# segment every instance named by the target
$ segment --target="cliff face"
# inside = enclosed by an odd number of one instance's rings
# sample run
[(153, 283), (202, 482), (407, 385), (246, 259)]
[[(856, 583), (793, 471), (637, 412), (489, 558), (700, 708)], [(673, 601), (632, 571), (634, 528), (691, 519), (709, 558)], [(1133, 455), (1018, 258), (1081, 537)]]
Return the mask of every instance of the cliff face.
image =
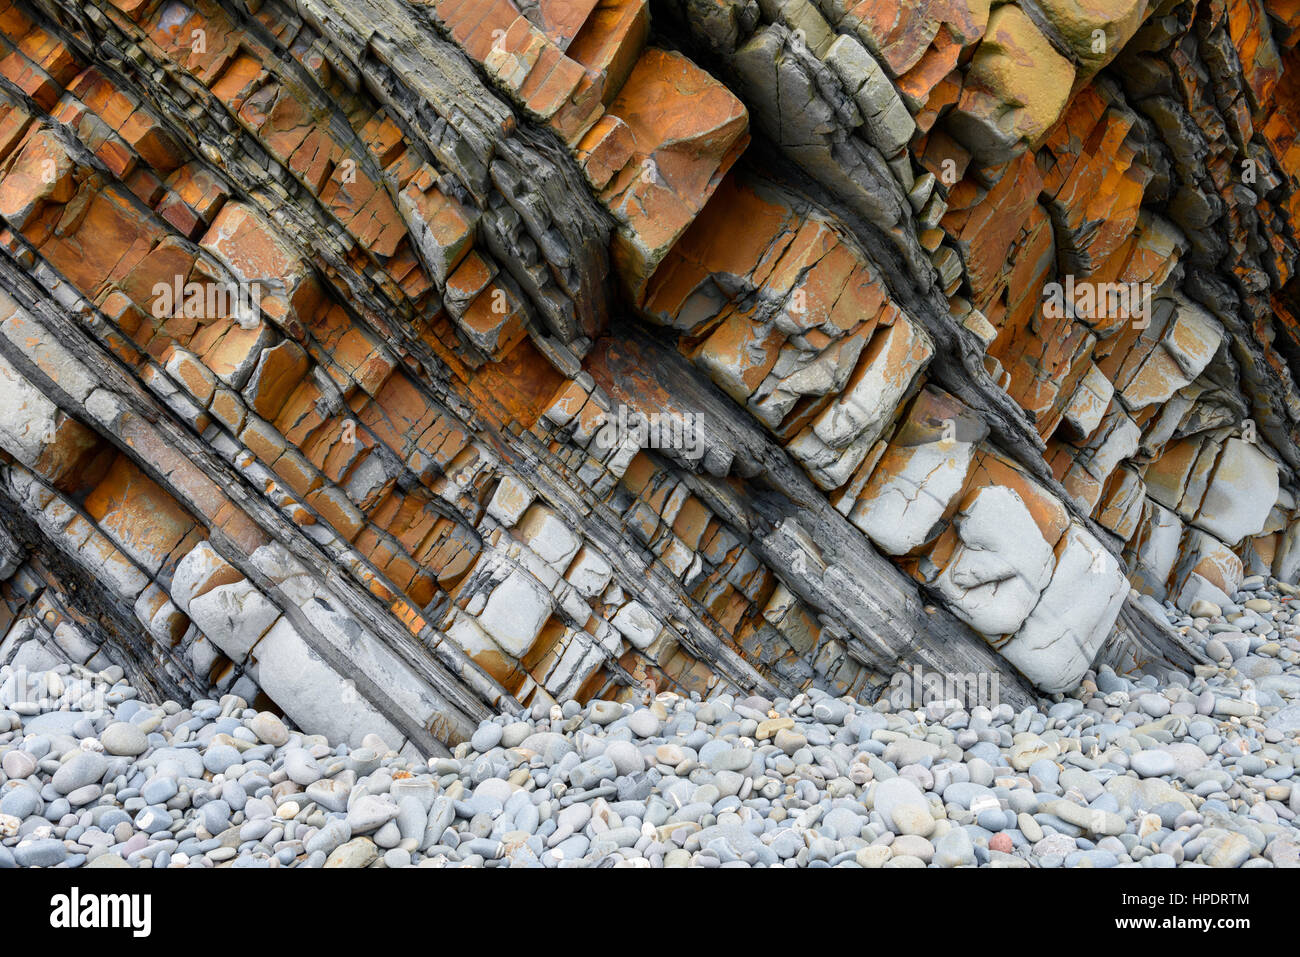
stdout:
[(999, 677), (1003, 701), (1069, 689), (1096, 660), (1129, 669), (1159, 656), (1183, 667), (1203, 658), (1166, 625), (1159, 603), (1227, 602), (1245, 576), (1299, 577), (1300, 285), (1294, 278), (1300, 205), (1300, 4), (1293, 0), (922, 2), (819, 0), (440, 0), (0, 0), (0, 663), (122, 665), (136, 684), (176, 698), (232, 691), (335, 739), (377, 732), (427, 755), (462, 740), (491, 710), (668, 689), (790, 695), (809, 686), (871, 699), (900, 667)]

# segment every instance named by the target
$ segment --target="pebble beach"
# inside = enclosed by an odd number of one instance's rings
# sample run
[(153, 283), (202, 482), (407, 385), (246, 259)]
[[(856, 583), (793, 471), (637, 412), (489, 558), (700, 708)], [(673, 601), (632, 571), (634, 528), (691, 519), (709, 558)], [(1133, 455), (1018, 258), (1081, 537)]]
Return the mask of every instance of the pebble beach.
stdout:
[(1008, 705), (931, 701), (918, 708), (854, 702), (813, 691), (790, 700), (722, 695), (703, 701), (662, 693), (640, 703), (572, 702), (486, 721), (450, 755), (413, 761), (372, 735), (355, 748), (304, 732), (230, 694), (217, 701), (145, 703), (114, 668), (98, 674), (73, 665), (38, 674), (0, 668), (0, 868), (419, 867), (965, 867), (1058, 868), (1293, 867), (1300, 863), (1300, 788), (1294, 786), (1300, 730), (1300, 626), (1291, 621), (1296, 588), (1255, 577), (1226, 608), (1199, 601), (1188, 616), (1163, 605), (1169, 623), (1213, 662), (1187, 674), (1165, 669), (1123, 676), (1104, 666), (1075, 689), (1018, 712)]

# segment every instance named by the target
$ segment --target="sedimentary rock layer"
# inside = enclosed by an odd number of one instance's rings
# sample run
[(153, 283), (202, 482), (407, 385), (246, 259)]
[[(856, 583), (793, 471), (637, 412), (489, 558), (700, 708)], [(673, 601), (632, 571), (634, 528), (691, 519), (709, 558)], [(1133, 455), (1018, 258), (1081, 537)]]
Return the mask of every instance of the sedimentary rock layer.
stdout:
[(1003, 701), (1069, 689), (1098, 658), (1125, 670), (1162, 657), (1184, 668), (1204, 658), (1168, 625), (1162, 604), (1229, 603), (1245, 575), (1299, 576), (1300, 288), (1296, 281), (1300, 7), (1285, 0), (850, 4), (835, 0), (549, 0), (517, 6), (509, 0), (0, 0), (0, 662), (122, 664), (137, 687), (176, 697), (234, 693), (333, 740), (376, 734), (428, 755), (460, 742), (493, 710), (663, 691), (791, 696), (809, 688), (872, 700), (901, 666), (1000, 675)]

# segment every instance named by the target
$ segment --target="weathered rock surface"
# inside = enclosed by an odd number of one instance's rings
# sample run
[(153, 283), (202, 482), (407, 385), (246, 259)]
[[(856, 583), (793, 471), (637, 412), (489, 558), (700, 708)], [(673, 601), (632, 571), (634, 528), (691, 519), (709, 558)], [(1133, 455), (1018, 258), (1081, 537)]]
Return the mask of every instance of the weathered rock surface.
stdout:
[(1257, 575), (1293, 584), (1300, 575), (1299, 281), (1295, 280), (1300, 72), (1295, 4), (1204, 0), (1006, 3), (664, 2), (540, 3), (506, 0), (0, 1), (0, 664), (120, 666), (143, 693), (186, 700), (232, 693), (309, 731), (354, 743), (370, 732), (424, 755), (455, 749), (491, 712), (568, 700), (633, 700), (647, 686), (683, 694), (878, 696), (899, 667), (1001, 675), (1004, 700), (1069, 689), (1099, 660), (1126, 671), (1157, 658), (1186, 669), (1207, 655), (1162, 616), (1212, 605), (1245, 630), (1261, 614), (1232, 600)]

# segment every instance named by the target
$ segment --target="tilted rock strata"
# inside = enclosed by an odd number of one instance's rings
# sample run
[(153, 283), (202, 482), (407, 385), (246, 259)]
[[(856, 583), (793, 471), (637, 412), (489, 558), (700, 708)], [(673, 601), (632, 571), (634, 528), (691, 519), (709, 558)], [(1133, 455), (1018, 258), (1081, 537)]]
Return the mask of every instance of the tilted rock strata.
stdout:
[[(1158, 602), (1227, 606), (1248, 574), (1300, 575), (1300, 403), (1289, 359), (1300, 354), (1296, 280), (1298, 11), (1286, 2), (845, 4), (835, 0), (592, 3), (98, 0), (21, 2), (0, 9), (0, 506), (4, 514), (1, 662), (122, 664), (137, 685), (173, 697), (229, 692), (279, 709), (302, 728), (351, 741), (371, 732), (427, 754), (462, 741), (491, 710), (665, 690), (790, 696), (809, 688), (872, 699), (901, 665), (1004, 675), (1003, 700), (1068, 689), (1098, 657), (1125, 669), (1161, 656), (1185, 668), (1203, 657), (1165, 624)], [(667, 444), (615, 426), (641, 415), (692, 425)]]

